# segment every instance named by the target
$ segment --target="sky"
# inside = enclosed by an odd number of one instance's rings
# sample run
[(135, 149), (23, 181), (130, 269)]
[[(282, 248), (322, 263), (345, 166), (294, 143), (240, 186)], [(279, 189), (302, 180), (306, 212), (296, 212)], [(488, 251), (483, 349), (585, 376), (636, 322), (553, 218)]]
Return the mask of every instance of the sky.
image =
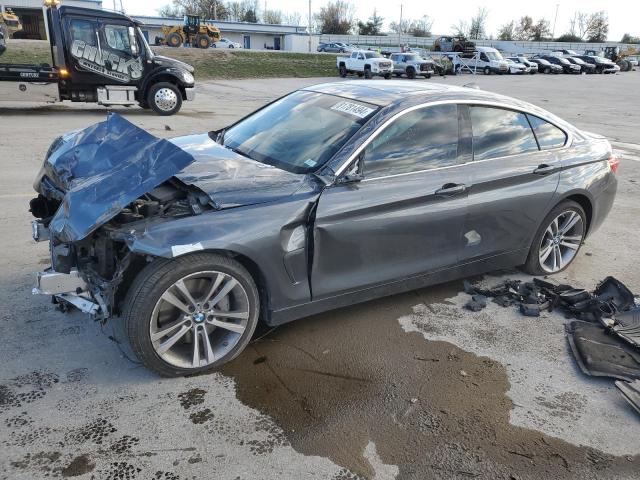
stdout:
[[(619, 41), (625, 32), (640, 37), (640, 0), (621, 0), (606, 2), (599, 0), (538, 0), (532, 3), (503, 0), (486, 0), (482, 3), (465, 0), (450, 2), (439, 0), (428, 2), (424, 0), (347, 0), (355, 6), (356, 19), (366, 20), (372, 13), (374, 9), (385, 19), (385, 28), (390, 22), (399, 20), (401, 4), (403, 12), (403, 18), (416, 19), (428, 14), (434, 21), (432, 31), (434, 35), (453, 33), (451, 26), (462, 20), (469, 20), (480, 5), (488, 9), (488, 33), (495, 37), (500, 26), (524, 15), (532, 16), (536, 20), (540, 18), (548, 19), (553, 28), (557, 5), (556, 37), (568, 31), (570, 20), (576, 11), (589, 13), (605, 9), (609, 17), (610, 27), (608, 40)], [(172, 0), (122, 0), (126, 12), (131, 15), (156, 15), (158, 9)], [(291, 12), (299, 12), (302, 16), (302, 24), (307, 24), (308, 0), (266, 0), (267, 8)], [(312, 11), (318, 10), (328, 0), (312, 0)], [(109, 8), (111, 0), (103, 0), (105, 8)], [(259, 0), (262, 9), (266, 1)]]

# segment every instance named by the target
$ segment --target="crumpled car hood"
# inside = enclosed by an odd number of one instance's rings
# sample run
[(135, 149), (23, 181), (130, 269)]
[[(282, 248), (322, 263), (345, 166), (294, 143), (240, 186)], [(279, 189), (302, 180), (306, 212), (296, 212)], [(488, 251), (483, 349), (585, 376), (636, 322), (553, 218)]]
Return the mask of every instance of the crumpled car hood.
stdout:
[(295, 192), (305, 180), (305, 175), (295, 174), (245, 158), (214, 142), (207, 134), (179, 137), (172, 140), (160, 139), (137, 127), (117, 114), (110, 114), (105, 121), (59, 138), (52, 144), (34, 186), (37, 191), (47, 197), (62, 197), (62, 202), (49, 224), (50, 232), (63, 242), (74, 242), (82, 239), (113, 218), (131, 202), (173, 177), (187, 185), (197, 187), (209, 197), (214, 208), (221, 209), (278, 200)]
[(301, 186), (305, 176), (288, 172), (284, 170), (246, 158), (220, 145), (211, 139), (207, 133), (174, 138), (170, 141), (192, 156), (196, 160), (174, 176), (186, 184), (196, 186), (210, 197), (217, 208), (228, 208), (277, 200), (292, 194)]

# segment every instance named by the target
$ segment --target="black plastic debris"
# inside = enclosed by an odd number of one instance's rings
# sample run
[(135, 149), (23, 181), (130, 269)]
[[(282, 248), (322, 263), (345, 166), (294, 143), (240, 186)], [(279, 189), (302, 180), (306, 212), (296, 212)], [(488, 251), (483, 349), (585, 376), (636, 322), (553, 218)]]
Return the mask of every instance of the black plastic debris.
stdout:
[(606, 326), (610, 328), (612, 332), (628, 342), (640, 348), (640, 308), (635, 308), (635, 309), (615, 314), (610, 325), (606, 322)]
[(615, 383), (617, 387), (621, 392), (623, 396), (640, 415), (640, 381), (636, 380), (637, 381), (631, 382), (616, 381)]
[(472, 295), (471, 301), (470, 299), (465, 306), (465, 308), (471, 311), (477, 312), (483, 309), (487, 306), (487, 297), (483, 295), (479, 294)]
[(573, 320), (567, 327), (567, 338), (574, 356), (581, 370), (587, 375), (611, 377), (616, 379), (629, 381), (640, 379), (640, 350), (622, 339), (608, 333), (601, 325), (595, 323)]

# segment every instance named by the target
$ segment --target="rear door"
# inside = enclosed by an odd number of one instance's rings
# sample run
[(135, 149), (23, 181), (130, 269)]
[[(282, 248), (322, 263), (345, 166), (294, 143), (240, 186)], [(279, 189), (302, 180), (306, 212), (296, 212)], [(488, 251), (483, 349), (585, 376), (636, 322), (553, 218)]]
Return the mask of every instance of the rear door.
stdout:
[(456, 105), (449, 104), (421, 108), (406, 112), (374, 135), (361, 156), (363, 181), (351, 183), (338, 183), (325, 189), (319, 200), (315, 219), (312, 273), (312, 288), (314, 300), (448, 268), (458, 264), (462, 229), (466, 212), (466, 190), (468, 166), (461, 164), (470, 159), (470, 142), (459, 141), (461, 124)]
[(463, 235), (465, 239), (464, 261), (477, 260), (518, 250), (528, 249), (538, 227), (553, 203), (560, 176), (560, 161), (558, 150), (566, 141), (566, 136), (562, 130), (536, 117), (530, 117), (540, 136), (540, 148), (529, 120), (524, 113), (494, 107), (470, 105), (468, 109), (473, 131), (473, 153), (472, 186), (469, 190), (469, 213), (465, 223)]

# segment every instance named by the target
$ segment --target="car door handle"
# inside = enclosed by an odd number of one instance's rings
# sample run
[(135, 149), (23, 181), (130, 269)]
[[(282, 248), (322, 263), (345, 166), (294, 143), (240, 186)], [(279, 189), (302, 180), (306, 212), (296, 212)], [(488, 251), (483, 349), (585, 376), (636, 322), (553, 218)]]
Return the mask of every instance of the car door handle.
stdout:
[(533, 172), (534, 174), (539, 175), (546, 175), (553, 172), (556, 168), (554, 165), (540, 164)]
[(445, 197), (458, 195), (466, 191), (466, 185), (464, 184), (446, 183), (448, 184), (443, 185), (440, 189), (436, 190), (435, 195), (440, 196), (445, 196)]

